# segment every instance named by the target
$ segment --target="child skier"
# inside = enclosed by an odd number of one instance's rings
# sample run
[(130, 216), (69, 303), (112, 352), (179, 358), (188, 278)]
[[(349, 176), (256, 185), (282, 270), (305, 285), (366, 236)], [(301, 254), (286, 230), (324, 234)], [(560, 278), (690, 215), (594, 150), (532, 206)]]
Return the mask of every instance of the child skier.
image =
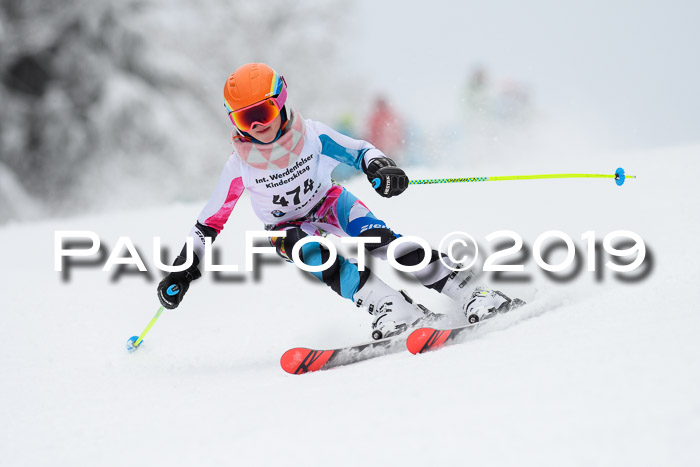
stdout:
[[(217, 187), (189, 234), (194, 240), (194, 263), (184, 271), (169, 273), (156, 288), (163, 307), (172, 309), (178, 306), (192, 281), (202, 276), (197, 266), (204, 253), (204, 237), (215, 239), (223, 228), (243, 191), (248, 188), (254, 211), (267, 230), (285, 231), (287, 236), (270, 239), (278, 254), (290, 262), (294, 244), (306, 236), (331, 234), (355, 237), (380, 237), (380, 243), (366, 243), (366, 248), (373, 256), (385, 259), (389, 244), (400, 237), (346, 189), (332, 181), (330, 175), (336, 165), (343, 163), (363, 171), (379, 195), (389, 197), (400, 195), (408, 186), (408, 177), (393, 161), (368, 142), (349, 138), (321, 123), (305, 119), (294, 109), (286, 105), (287, 89), (285, 80), (265, 63), (251, 63), (242, 66), (229, 76), (224, 87), (225, 107), (234, 126), (233, 141), (234, 150), (225, 165)], [(359, 271), (355, 262), (339, 255), (328, 269), (313, 274), (341, 296), (367, 308), (375, 318), (372, 324), (372, 337), (378, 339), (396, 335), (433, 316), (405, 295), (388, 286), (369, 270)], [(470, 271), (455, 272), (441, 263), (439, 252), (433, 250), (429, 265), (414, 274), (422, 284), (455, 300), (471, 321), (481, 320), (497, 311), (508, 310), (513, 302), (502, 293), (470, 284), (473, 275)], [(395, 250), (396, 261), (403, 266), (415, 266), (423, 261), (426, 252), (417, 245), (403, 242)], [(322, 265), (329, 259), (329, 251), (317, 241), (301, 246), (300, 258), (306, 265)], [(173, 264), (184, 265), (186, 252), (184, 248)]]

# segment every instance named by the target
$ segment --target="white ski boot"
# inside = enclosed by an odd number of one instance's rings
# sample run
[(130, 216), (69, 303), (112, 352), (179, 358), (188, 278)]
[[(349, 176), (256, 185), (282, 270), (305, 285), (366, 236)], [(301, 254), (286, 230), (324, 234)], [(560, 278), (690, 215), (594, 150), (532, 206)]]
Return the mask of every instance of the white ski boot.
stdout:
[(454, 271), (449, 277), (442, 291), (446, 295), (457, 302), (470, 323), (475, 323), (492, 317), (499, 313), (508, 311), (513, 308), (526, 303), (519, 299), (511, 299), (501, 292), (494, 290), (482, 285), (476, 286), (472, 283), (475, 276), (472, 271)]
[(374, 273), (370, 273), (368, 280), (355, 294), (353, 298), (358, 307), (362, 306), (367, 307), (369, 313), (376, 317), (372, 325), (372, 338), (377, 340), (398, 335), (410, 328), (423, 321), (429, 321), (437, 319), (439, 315), (433, 314), (422, 305), (414, 303), (412, 299), (402, 290), (398, 292), (381, 281)]

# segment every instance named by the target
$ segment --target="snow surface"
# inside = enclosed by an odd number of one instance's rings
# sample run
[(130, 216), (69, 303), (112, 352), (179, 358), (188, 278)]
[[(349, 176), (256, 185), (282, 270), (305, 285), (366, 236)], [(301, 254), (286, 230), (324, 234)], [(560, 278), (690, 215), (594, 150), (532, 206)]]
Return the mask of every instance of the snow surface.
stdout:
[[(612, 173), (619, 165), (638, 177), (619, 188), (610, 180), (531, 181), (413, 187), (399, 198), (380, 199), (361, 178), (347, 186), (398, 232), (422, 236), (436, 245), (445, 233), (463, 229), (480, 240), (495, 230), (510, 229), (520, 233), (530, 247), (540, 233), (553, 229), (565, 231), (582, 247), (581, 234), (594, 229), (599, 239), (612, 230), (625, 229), (641, 234), (651, 252), (653, 267), (644, 281), (622, 282), (606, 269), (600, 282), (584, 268), (573, 280), (560, 283), (548, 279), (530, 259), (526, 264), (531, 282), (489, 284), (531, 303), (500, 322), (497, 329), (459, 345), (421, 356), (401, 353), (338, 369), (301, 376), (284, 374), (277, 361), (284, 351), (293, 346), (339, 346), (367, 340), (370, 317), (287, 263), (266, 261), (259, 277), (239, 273), (232, 282), (213, 282), (211, 274), (193, 284), (180, 309), (164, 312), (137, 353), (126, 354), (125, 339), (142, 331), (157, 309), (151, 242), (156, 235), (173, 251), (178, 250), (202, 204), (194, 203), (130, 212), (5, 226), (0, 231), (3, 248), (0, 287), (2, 298), (0, 353), (0, 464), (5, 466), (244, 465), (474, 465), (592, 466), (700, 465), (700, 323), (697, 262), (700, 225), (698, 218), (700, 147), (678, 147), (638, 153), (592, 155), (584, 159), (480, 161), (463, 174), (445, 169), (414, 169), (413, 177), (467, 176), (565, 172)], [(131, 236), (153, 273), (151, 281), (142, 275), (123, 275), (115, 282), (98, 268), (75, 268), (65, 283), (53, 268), (54, 230), (94, 230), (111, 249), (120, 236)], [(217, 244), (226, 263), (243, 265), (244, 230), (261, 228), (246, 201), (240, 202)], [(374, 262), (376, 270), (392, 285), (408, 288), (418, 300), (439, 311), (448, 308), (448, 300), (413, 283), (405, 283), (386, 263)]]

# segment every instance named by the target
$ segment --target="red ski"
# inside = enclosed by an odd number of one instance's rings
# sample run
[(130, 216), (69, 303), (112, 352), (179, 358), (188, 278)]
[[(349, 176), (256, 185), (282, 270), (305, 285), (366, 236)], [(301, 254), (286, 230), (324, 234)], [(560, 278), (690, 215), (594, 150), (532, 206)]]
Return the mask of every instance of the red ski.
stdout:
[(405, 349), (405, 338), (399, 337), (388, 338), (354, 346), (328, 350), (321, 350), (299, 347), (288, 350), (281, 357), (280, 364), (285, 371), (291, 374), (301, 374), (323, 370), (354, 363), (402, 351)]
[(461, 342), (460, 336), (465, 337), (469, 332), (474, 331), (484, 324), (491, 322), (494, 318), (500, 314), (504, 314), (525, 304), (525, 302), (516, 298), (512, 302), (508, 310), (496, 313), (491, 318), (457, 327), (446, 329), (440, 329), (429, 327), (422, 327), (411, 332), (407, 339), (406, 344), (407, 349), (413, 354), (423, 353), (429, 351), (434, 350), (453, 343)]
[(407, 349), (413, 354), (422, 353), (439, 348), (450, 343), (455, 340), (458, 335), (466, 331), (476, 329), (482, 323), (476, 323), (453, 329), (438, 330), (438, 329), (425, 327), (414, 330), (409, 336), (406, 342)]

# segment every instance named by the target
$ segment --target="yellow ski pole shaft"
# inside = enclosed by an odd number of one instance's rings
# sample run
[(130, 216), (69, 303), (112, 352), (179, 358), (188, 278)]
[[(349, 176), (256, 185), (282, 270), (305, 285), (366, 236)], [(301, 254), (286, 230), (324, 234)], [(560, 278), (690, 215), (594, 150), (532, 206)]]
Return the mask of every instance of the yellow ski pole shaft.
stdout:
[(625, 175), (623, 168), (618, 168), (614, 174), (585, 174), (579, 173), (557, 174), (524, 175), (506, 176), (473, 177), (451, 178), (429, 179), (410, 180), (409, 185), (435, 184), (452, 183), (463, 183), (476, 182), (497, 181), (520, 180), (549, 179), (593, 178), (610, 178), (615, 180), (617, 185), (622, 185), (627, 178), (637, 178), (633, 175)]
[(127, 350), (132, 351), (136, 350), (139, 346), (147, 334), (153, 326), (163, 311), (165, 307), (161, 306), (156, 313), (147, 326), (139, 336), (132, 336), (127, 342)]

